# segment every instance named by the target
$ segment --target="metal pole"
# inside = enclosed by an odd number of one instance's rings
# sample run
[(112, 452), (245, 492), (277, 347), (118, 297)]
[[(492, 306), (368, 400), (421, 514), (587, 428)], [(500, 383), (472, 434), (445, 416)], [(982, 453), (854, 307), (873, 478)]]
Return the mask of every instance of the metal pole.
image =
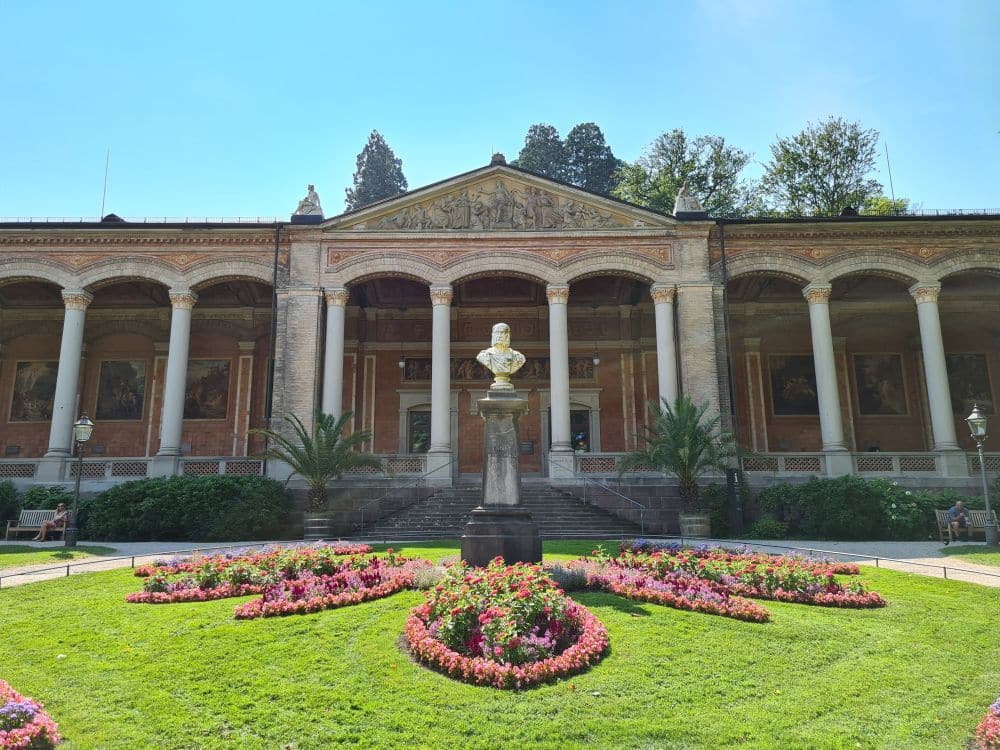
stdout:
[(985, 528), (985, 541), (987, 545), (998, 545), (998, 540), (997, 527), (993, 520), (993, 514), (991, 508), (989, 496), (989, 491), (986, 477), (983, 444), (982, 439), (977, 439), (977, 444), (980, 463), (981, 477), (984, 496), (986, 517)]
[[(80, 492), (80, 486), (82, 474), (82, 467), (84, 448), (84, 444), (75, 440), (78, 456), (75, 484), (73, 508), (68, 527), (64, 532), (64, 547), (76, 547), (78, 530), (77, 525), (77, 520)], [(67, 575), (69, 575), (68, 568)]]

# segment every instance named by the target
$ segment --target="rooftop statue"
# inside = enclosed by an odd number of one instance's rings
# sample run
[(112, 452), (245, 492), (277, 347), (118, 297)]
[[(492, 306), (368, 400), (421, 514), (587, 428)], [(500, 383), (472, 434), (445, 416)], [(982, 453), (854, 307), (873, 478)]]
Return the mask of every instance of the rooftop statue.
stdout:
[(673, 212), (675, 216), (680, 213), (703, 213), (704, 209), (696, 196), (690, 194), (687, 181), (685, 180), (677, 194), (675, 201)]
[(499, 323), (493, 326), (490, 348), (481, 351), (477, 356), (477, 361), (494, 374), (495, 379), (490, 390), (513, 390), (510, 380), (511, 375), (521, 368), (526, 360), (524, 355), (510, 348), (510, 326), (505, 323)]
[(319, 197), (314, 188), (314, 185), (310, 184), (307, 187), (307, 194), (298, 204), (295, 215), (323, 215)]

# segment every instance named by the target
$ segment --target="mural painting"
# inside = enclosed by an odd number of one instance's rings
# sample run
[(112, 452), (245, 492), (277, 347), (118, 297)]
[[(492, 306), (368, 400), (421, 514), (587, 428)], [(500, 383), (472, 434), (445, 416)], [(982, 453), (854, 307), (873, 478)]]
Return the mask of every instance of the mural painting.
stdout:
[(103, 361), (100, 370), (95, 419), (100, 420), (141, 420), (143, 415), (147, 363), (143, 361)]
[(953, 410), (955, 414), (964, 418), (970, 414), (976, 403), (987, 414), (994, 414), (994, 406), (987, 362), (985, 354), (947, 354), (946, 363)]
[(58, 362), (36, 361), (23, 361), (16, 364), (13, 393), (10, 411), (10, 422), (30, 422), (49, 421), (52, 416), (58, 366)]
[(904, 415), (908, 414), (901, 356), (897, 354), (856, 354), (854, 358), (854, 364), (859, 410), (860, 415)]
[(769, 367), (771, 379), (771, 389), (773, 412), (775, 416), (818, 415), (819, 411), (814, 361), (812, 354), (801, 355), (769, 355)]
[(227, 414), (230, 373), (230, 360), (191, 360), (188, 365), (184, 411), (184, 419), (225, 419)]

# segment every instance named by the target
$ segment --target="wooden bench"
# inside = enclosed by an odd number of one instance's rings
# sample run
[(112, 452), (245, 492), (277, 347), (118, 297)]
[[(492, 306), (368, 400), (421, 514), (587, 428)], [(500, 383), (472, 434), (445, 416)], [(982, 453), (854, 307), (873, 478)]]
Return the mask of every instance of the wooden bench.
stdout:
[[(56, 515), (56, 510), (29, 509), (27, 510), (22, 510), (17, 521), (9, 520), (7, 524), (5, 540), (9, 540), (11, 533), (15, 534), (22, 532), (30, 531), (36, 534), (40, 531), (43, 523), (54, 519)], [(64, 534), (65, 526), (61, 527), (57, 527), (48, 532), (51, 534)]]
[[(987, 515), (985, 510), (966, 509), (969, 517), (968, 526), (970, 537), (974, 534), (985, 536), (987, 524)], [(955, 540), (947, 510), (935, 510), (935, 514), (941, 541), (946, 544)], [(999, 528), (996, 511), (992, 511), (993, 518), (992, 522), (994, 526)]]

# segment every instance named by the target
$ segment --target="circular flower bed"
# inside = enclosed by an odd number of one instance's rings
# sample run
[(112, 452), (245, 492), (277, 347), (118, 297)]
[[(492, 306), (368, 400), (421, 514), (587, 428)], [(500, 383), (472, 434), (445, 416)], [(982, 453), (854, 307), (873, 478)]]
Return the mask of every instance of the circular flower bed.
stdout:
[(452, 566), (443, 581), (429, 592), (425, 603), (412, 610), (403, 635), (415, 659), (454, 677), (478, 685), (490, 685), (500, 688), (522, 688), (582, 671), (601, 659), (608, 649), (609, 639), (605, 626), (584, 607), (569, 599), (538, 565), (518, 564), (507, 567), (499, 557), (483, 570)]
[(18, 694), (8, 683), (0, 679), (0, 750), (47, 750), (56, 746), (61, 740), (56, 724), (42, 709), (42, 704)]

